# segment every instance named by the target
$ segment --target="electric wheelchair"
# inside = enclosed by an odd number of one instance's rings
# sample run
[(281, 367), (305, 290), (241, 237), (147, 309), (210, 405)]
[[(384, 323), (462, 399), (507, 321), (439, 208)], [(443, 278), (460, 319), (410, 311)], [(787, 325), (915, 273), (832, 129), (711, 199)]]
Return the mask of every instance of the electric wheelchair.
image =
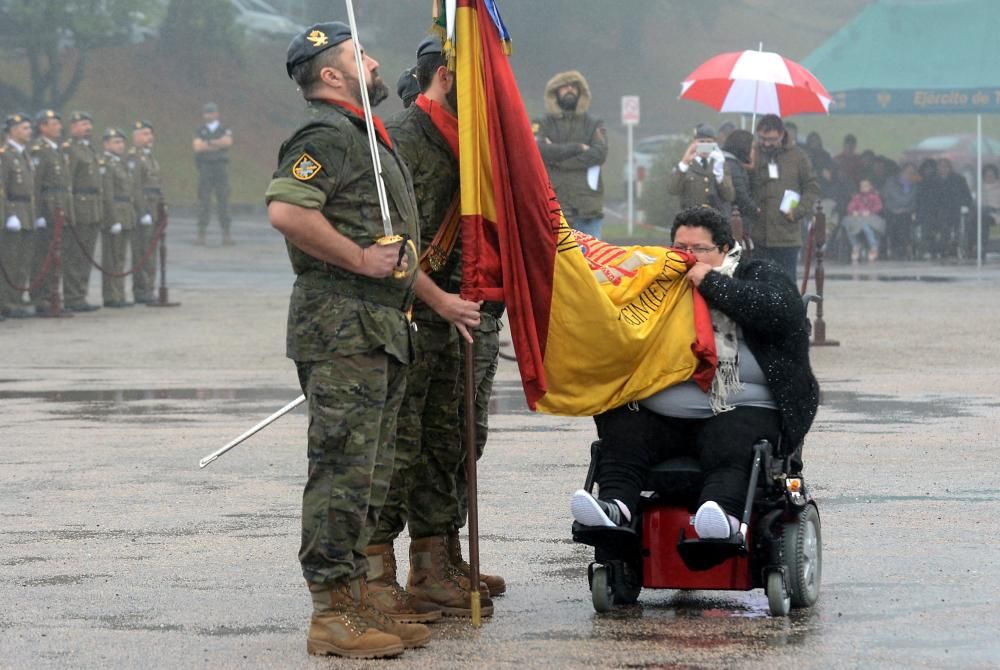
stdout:
[[(594, 610), (602, 614), (614, 606), (635, 604), (642, 589), (713, 590), (765, 590), (771, 614), (784, 617), (793, 608), (808, 608), (818, 601), (822, 566), (821, 528), (818, 507), (801, 474), (800, 449), (785, 453), (780, 447), (762, 439), (753, 445), (753, 464), (739, 532), (726, 540), (697, 538), (693, 524), (702, 482), (702, 471), (695, 457), (674, 457), (654, 466), (646, 478), (640, 512), (628, 527), (595, 527), (573, 522), (573, 541), (595, 547), (595, 558), (587, 569)], [(600, 469), (600, 439), (591, 445), (591, 461), (584, 488), (593, 494), (595, 478)]]

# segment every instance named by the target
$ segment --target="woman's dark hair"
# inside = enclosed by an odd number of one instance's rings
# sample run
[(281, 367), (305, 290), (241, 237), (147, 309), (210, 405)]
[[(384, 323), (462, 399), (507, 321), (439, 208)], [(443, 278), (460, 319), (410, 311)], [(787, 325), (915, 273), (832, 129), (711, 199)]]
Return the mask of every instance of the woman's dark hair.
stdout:
[(708, 206), (700, 206), (692, 207), (683, 210), (676, 216), (671, 229), (671, 240), (673, 240), (679, 227), (684, 226), (705, 228), (711, 233), (713, 242), (720, 248), (727, 246), (732, 249), (735, 243), (728, 220), (720, 211)]
[(750, 153), (753, 142), (753, 136), (749, 131), (743, 130), (734, 130), (728, 135), (723, 147), (723, 150), (733, 155), (742, 163), (748, 163), (750, 159)]
[(416, 70), (416, 75), (421, 92), (426, 92), (432, 82), (439, 67), (446, 66), (447, 62), (445, 57), (442, 53), (434, 51), (419, 57), (417, 61)]

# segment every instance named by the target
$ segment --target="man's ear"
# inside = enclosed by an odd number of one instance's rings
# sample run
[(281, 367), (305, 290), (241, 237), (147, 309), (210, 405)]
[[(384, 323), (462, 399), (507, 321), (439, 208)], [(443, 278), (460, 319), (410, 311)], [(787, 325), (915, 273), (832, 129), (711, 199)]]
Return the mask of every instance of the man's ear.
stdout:
[(344, 80), (342, 72), (335, 68), (330, 66), (321, 68), (319, 75), (320, 80), (326, 85), (335, 88), (342, 88)]
[(443, 84), (448, 85), (454, 85), (454, 77), (453, 73), (449, 71), (447, 67), (442, 65), (436, 69), (435, 76), (440, 78)]

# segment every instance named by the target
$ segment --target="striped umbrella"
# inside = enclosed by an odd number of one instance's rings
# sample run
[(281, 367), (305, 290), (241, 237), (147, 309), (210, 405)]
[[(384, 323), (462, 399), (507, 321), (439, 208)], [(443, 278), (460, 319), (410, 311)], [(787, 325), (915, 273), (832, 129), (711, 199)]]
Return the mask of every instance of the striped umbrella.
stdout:
[(760, 114), (776, 114), (782, 117), (804, 113), (828, 113), (832, 98), (826, 89), (805, 67), (774, 52), (745, 50), (747, 51), (724, 53), (713, 57), (698, 67), (683, 81), (680, 98), (699, 102), (721, 112)]

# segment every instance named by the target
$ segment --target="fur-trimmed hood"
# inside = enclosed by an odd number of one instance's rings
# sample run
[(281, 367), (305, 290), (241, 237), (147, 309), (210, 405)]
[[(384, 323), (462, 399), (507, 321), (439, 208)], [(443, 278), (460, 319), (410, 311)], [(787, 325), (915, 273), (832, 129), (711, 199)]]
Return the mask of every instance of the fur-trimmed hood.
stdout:
[(575, 70), (556, 74), (546, 85), (545, 94), (545, 104), (547, 112), (551, 114), (560, 114), (564, 111), (558, 106), (556, 92), (559, 87), (569, 84), (576, 84), (580, 90), (580, 94), (576, 110), (576, 114), (583, 114), (588, 111), (591, 101), (591, 93), (588, 83), (580, 72)]

